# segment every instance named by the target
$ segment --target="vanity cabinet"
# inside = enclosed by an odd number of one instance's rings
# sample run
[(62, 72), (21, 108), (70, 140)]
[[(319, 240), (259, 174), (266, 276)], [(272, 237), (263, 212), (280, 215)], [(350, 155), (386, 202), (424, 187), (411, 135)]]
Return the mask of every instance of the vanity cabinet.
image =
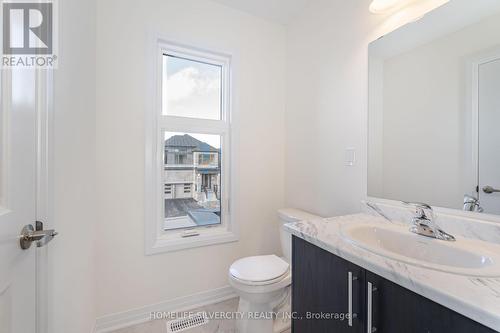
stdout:
[[(335, 333), (339, 332), (368, 333), (372, 332), (387, 333), (487, 333), (496, 332), (466, 317), (360, 267), (353, 264), (300, 238), (294, 236), (292, 252), (292, 311), (294, 315), (292, 322), (292, 333)], [(332, 317), (336, 314), (348, 314), (353, 313), (352, 320)], [(321, 314), (333, 316), (321, 319)]]
[[(347, 332), (362, 333), (364, 316), (361, 312), (364, 299), (363, 287), (364, 283), (364, 270), (357, 266), (299, 238), (294, 237), (292, 251), (292, 310), (295, 317), (292, 321), (292, 332), (298, 333)], [(349, 310), (349, 306), (352, 306), (352, 313), (356, 314), (352, 321), (324, 316), (345, 315)], [(347, 301), (352, 298), (352, 303)]]

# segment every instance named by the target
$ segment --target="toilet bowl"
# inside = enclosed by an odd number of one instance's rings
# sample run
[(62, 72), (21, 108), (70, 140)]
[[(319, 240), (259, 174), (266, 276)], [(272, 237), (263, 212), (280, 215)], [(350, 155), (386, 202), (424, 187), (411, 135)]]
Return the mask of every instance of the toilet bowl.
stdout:
[(291, 300), (290, 295), (291, 273), (291, 235), (283, 230), (283, 224), (303, 220), (316, 219), (320, 217), (295, 209), (284, 209), (277, 211), (280, 218), (280, 236), (282, 249), (284, 257), (280, 257), (274, 254), (270, 255), (254, 256), (242, 258), (234, 262), (229, 269), (229, 283), (235, 290), (239, 298), (238, 315), (236, 325), (239, 333), (273, 333), (282, 332), (290, 328), (290, 322)]

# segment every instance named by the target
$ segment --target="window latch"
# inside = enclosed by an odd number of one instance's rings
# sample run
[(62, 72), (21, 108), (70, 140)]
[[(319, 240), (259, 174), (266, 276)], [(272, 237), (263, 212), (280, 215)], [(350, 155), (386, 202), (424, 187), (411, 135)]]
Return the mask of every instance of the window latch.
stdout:
[(201, 234), (195, 230), (186, 230), (182, 232), (181, 237), (185, 238), (190, 237), (198, 236)]

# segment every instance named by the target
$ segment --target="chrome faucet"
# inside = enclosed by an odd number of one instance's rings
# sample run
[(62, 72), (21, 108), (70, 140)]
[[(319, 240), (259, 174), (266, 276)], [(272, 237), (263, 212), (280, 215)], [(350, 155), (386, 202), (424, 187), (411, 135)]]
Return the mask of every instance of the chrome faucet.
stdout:
[(445, 232), (438, 227), (434, 220), (434, 213), (432, 207), (429, 205), (424, 203), (420, 203), (402, 202), (406, 205), (411, 206), (415, 208), (415, 215), (412, 219), (412, 226), (410, 227), (410, 231), (419, 235), (449, 241), (456, 241), (455, 237)]
[(475, 197), (471, 195), (465, 194), (464, 197), (464, 201), (463, 210), (465, 211), (476, 212), (480, 212), (478, 213), (484, 212), (484, 210), (481, 206), (479, 200)]

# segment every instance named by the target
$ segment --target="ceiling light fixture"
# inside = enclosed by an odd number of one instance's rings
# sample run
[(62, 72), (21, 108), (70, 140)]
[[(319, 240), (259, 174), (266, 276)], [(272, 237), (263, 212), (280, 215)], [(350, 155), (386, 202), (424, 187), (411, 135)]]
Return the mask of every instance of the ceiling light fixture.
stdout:
[(384, 14), (395, 11), (395, 10), (399, 9), (408, 4), (415, 1), (416, 0), (373, 0), (369, 8), (370, 12), (374, 13), (375, 14)]

